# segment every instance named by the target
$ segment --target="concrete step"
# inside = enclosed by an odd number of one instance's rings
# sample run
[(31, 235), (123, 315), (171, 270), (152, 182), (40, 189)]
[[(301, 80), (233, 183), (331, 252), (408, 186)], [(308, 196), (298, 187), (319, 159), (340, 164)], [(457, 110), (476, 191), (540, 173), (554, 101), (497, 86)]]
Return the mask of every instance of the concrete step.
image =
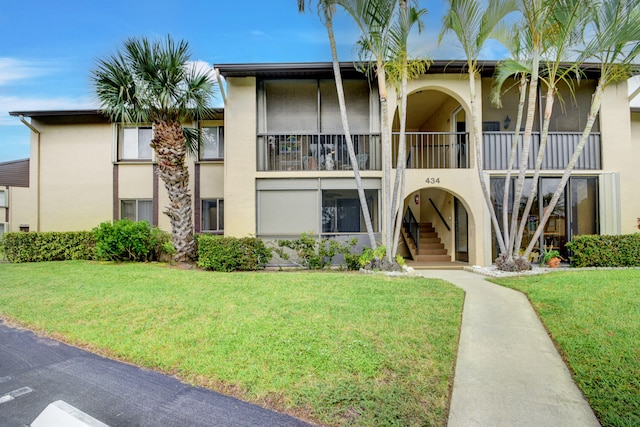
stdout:
[(429, 242), (420, 242), (420, 249), (444, 249), (444, 245), (443, 243)]
[(445, 249), (425, 249), (421, 247), (418, 255), (447, 255), (447, 250)]
[(414, 260), (418, 262), (451, 262), (451, 257), (448, 255), (416, 255), (416, 256)]

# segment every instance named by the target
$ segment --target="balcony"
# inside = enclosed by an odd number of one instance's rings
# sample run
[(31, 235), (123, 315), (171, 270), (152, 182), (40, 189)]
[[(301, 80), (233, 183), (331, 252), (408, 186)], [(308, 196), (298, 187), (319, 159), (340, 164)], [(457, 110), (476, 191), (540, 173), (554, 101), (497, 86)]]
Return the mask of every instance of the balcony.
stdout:
[[(407, 169), (465, 169), (470, 167), (469, 157), (469, 137), (467, 132), (406, 132), (408, 160), (407, 158)], [(395, 168), (399, 141), (399, 132), (392, 132), (392, 140), (394, 157), (393, 164)]]
[[(582, 135), (582, 132), (550, 132), (548, 138), (541, 170), (564, 170), (569, 162)], [(483, 158), (485, 170), (506, 170), (514, 134), (503, 132), (483, 132)], [(574, 169), (583, 170), (601, 170), (601, 140), (600, 133), (595, 133), (590, 134)], [(540, 132), (533, 132), (527, 168), (531, 170), (535, 168), (535, 164), (540, 144)], [(522, 153), (522, 133), (518, 146), (516, 165), (519, 164)]]
[[(344, 135), (336, 134), (314, 133), (305, 134), (295, 133), (266, 133), (257, 135), (257, 171), (329, 171), (352, 170), (353, 168), (349, 157)], [(380, 143), (380, 136), (376, 134), (354, 134), (352, 139), (360, 171), (381, 170)]]

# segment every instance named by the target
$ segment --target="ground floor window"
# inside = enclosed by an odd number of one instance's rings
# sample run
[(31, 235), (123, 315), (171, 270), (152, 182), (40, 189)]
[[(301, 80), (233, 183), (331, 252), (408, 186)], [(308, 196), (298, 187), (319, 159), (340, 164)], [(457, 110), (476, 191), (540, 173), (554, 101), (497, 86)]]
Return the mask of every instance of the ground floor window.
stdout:
[(142, 221), (146, 221), (152, 224), (153, 218), (153, 205), (152, 200), (140, 199), (131, 199), (127, 200), (121, 200), (121, 213), (120, 218), (138, 222)]
[[(565, 246), (575, 235), (599, 234), (598, 178), (586, 176), (571, 177), (560, 197), (536, 245), (537, 248), (545, 247), (559, 250), (562, 256), (568, 258), (568, 253)], [(540, 177), (538, 185), (538, 191), (528, 217), (522, 244), (524, 248), (529, 244), (538, 226), (541, 214), (548, 205), (561, 178), (557, 177)], [(514, 194), (516, 178), (512, 179), (510, 186), (509, 200), (503, 201), (505, 181), (504, 177), (491, 177), (491, 200), (501, 223), (504, 209), (507, 209), (509, 221), (514, 211)], [(518, 208), (520, 216), (524, 210), (532, 188), (533, 178), (526, 178), (523, 189), (523, 197)], [(497, 246), (495, 240), (495, 230), (493, 230), (493, 256), (497, 258)]]
[(201, 231), (206, 232), (222, 232), (224, 229), (224, 203), (222, 199), (204, 199), (202, 202), (202, 218)]
[[(353, 232), (357, 233), (366, 231), (366, 227), (357, 190), (322, 190), (322, 233), (346, 233)], [(374, 209), (375, 201), (377, 194), (377, 190), (365, 190), (365, 196), (368, 208), (370, 212)], [(374, 233), (379, 230), (374, 225)]]
[[(272, 237), (298, 236), (302, 233), (309, 232), (328, 235), (366, 233), (366, 228), (358, 195), (353, 178), (347, 179), (342, 178), (320, 179), (266, 179), (257, 181), (257, 235), (264, 237)], [(363, 179), (366, 201), (369, 209), (374, 234), (380, 230), (380, 179)]]

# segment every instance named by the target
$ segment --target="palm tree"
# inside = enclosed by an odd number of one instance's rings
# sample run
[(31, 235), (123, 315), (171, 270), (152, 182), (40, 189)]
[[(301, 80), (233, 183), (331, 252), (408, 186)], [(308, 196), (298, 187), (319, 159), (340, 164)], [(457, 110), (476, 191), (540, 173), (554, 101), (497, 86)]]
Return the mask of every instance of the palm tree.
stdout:
[(391, 37), (390, 52), (394, 55), (386, 66), (387, 73), (389, 82), (395, 85), (398, 102), (398, 113), (400, 125), (399, 134), (399, 142), (396, 166), (396, 172), (390, 214), (391, 219), (395, 215), (396, 220), (390, 252), (390, 258), (395, 259), (399, 242), (403, 216), (401, 211), (405, 186), (406, 164), (406, 119), (408, 94), (407, 89), (408, 80), (417, 78), (424, 74), (429, 64), (424, 60), (409, 60), (408, 43), (409, 35), (415, 24), (418, 28), (418, 32), (422, 31), (423, 25), (419, 18), (428, 11), (407, 6), (407, 0), (400, 0), (400, 6), (397, 19), (390, 32)]
[[(354, 148), (349, 126), (345, 99), (340, 67), (333, 28), (333, 17), (337, 1), (333, 0), (318, 0), (318, 11), (323, 22), (327, 30), (331, 50), (334, 75), (343, 129), (348, 152), (355, 180), (362, 212), (369, 239), (369, 243), (372, 249), (376, 249), (377, 245), (372, 225), (371, 218), (359, 170), (359, 166)], [(303, 13), (305, 9), (305, 0), (298, 0), (298, 10)]]
[(599, 63), (600, 76), (592, 98), (591, 106), (581, 138), (571, 158), (564, 171), (561, 179), (543, 213), (540, 224), (525, 251), (525, 256), (531, 253), (561, 195), (583, 149), (598, 114), (605, 88), (610, 84), (626, 80), (632, 75), (633, 70), (637, 68), (636, 59), (640, 53), (640, 0), (603, 0), (587, 10), (590, 14), (589, 28), (585, 33), (590, 37), (583, 50), (581, 61), (597, 59)]
[(151, 41), (144, 37), (139, 39), (131, 38), (125, 41), (122, 49), (105, 59), (101, 59), (91, 76), (96, 93), (104, 112), (115, 122), (134, 123), (151, 123), (153, 127), (151, 146), (154, 151), (159, 174), (167, 190), (170, 202), (164, 213), (170, 218), (173, 242), (176, 250), (175, 261), (188, 262), (195, 259), (195, 242), (193, 236), (192, 204), (189, 188), (189, 175), (185, 160), (187, 152), (198, 152), (198, 134), (196, 130), (182, 127), (183, 122), (203, 119), (209, 111), (208, 105), (213, 95), (215, 82), (205, 70), (199, 70), (189, 64), (190, 55), (187, 41), (174, 42), (169, 35), (164, 41)]
[(470, 105), (474, 139), (473, 144), (479, 181), (486, 205), (489, 210), (493, 226), (496, 232), (497, 241), (502, 254), (507, 252), (505, 243), (483, 174), (483, 165), (481, 149), (481, 129), (479, 123), (479, 114), (476, 102), (476, 80), (479, 74), (478, 57), (487, 40), (491, 37), (498, 24), (510, 13), (516, 10), (516, 2), (512, 0), (493, 1), (483, 10), (480, 0), (449, 0), (450, 6), (448, 11), (443, 20), (443, 28), (440, 36), (440, 40), (449, 32), (453, 32), (464, 51), (467, 58), (467, 70), (469, 79), (470, 97)]

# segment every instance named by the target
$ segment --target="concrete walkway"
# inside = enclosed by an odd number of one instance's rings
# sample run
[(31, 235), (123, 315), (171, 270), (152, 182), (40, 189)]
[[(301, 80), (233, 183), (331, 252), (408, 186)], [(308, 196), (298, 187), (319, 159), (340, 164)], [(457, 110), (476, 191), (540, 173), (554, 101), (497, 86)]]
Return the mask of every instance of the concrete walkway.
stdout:
[(522, 293), (493, 284), (485, 280), (483, 276), (464, 271), (448, 270), (423, 270), (418, 272), (427, 278), (440, 278), (456, 285), (466, 292), (448, 427), (491, 426), (600, 426), (599, 422), (579, 389), (572, 380), (571, 375), (526, 297)]

